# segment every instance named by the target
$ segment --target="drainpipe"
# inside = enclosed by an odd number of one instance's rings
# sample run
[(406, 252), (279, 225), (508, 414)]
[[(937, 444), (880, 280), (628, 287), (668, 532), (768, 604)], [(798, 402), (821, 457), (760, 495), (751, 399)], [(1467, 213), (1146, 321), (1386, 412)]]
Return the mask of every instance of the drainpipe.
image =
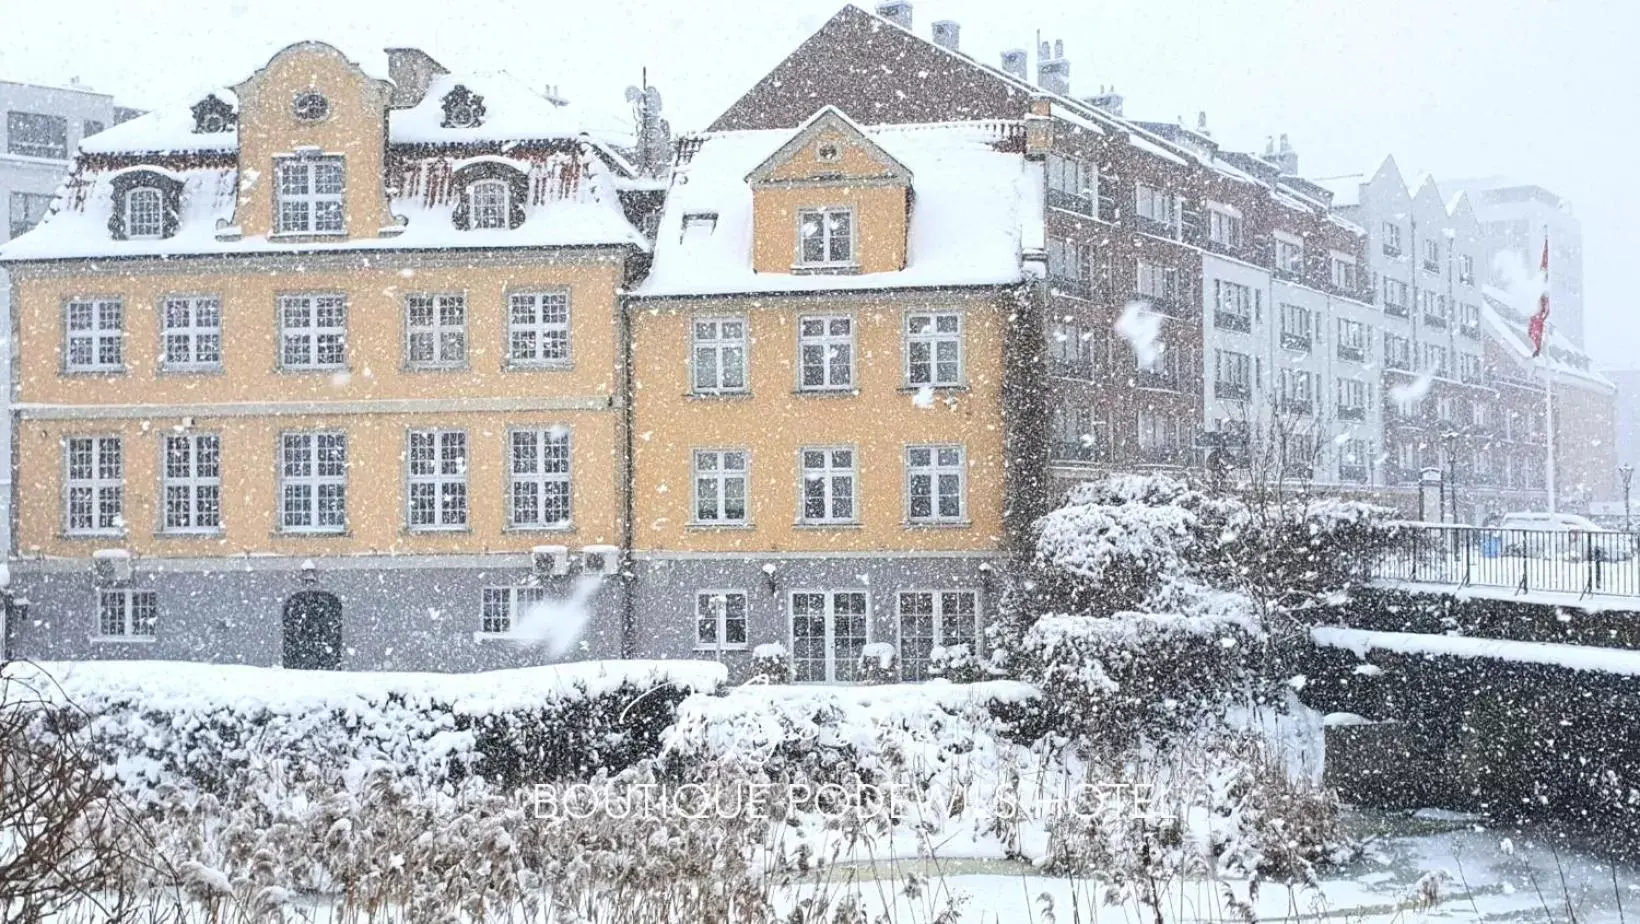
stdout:
[(624, 451), (621, 468), (623, 483), (621, 489), (621, 544), (625, 561), (621, 576), (622, 657), (628, 659), (636, 657), (636, 621), (635, 590), (636, 580), (634, 552), (635, 531), (634, 490), (634, 383), (632, 329), (628, 298), (624, 293), (618, 296), (618, 333), (620, 338), (622, 371), (619, 398), (622, 403), (620, 416), (623, 433)]

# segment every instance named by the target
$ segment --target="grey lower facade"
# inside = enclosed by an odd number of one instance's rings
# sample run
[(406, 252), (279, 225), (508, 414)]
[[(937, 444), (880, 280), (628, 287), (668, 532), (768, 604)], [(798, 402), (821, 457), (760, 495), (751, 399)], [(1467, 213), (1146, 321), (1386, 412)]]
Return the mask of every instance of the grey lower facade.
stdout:
[[(337, 669), (466, 672), (579, 660), (622, 658), (722, 660), (734, 681), (751, 676), (753, 649), (772, 642), (807, 661), (809, 680), (846, 682), (854, 679), (860, 645), (886, 643), (911, 655), (907, 679), (921, 679), (928, 646), (951, 638), (978, 643), (991, 609), (1002, 557), (986, 553), (904, 553), (851, 555), (638, 553), (619, 576), (546, 575), (526, 555), (396, 558), (377, 557), (297, 559), (264, 557), (182, 560), (131, 559), (116, 572), (89, 559), (13, 560), (5, 634), (5, 655), (36, 660), (149, 659)], [(497, 633), (484, 623), (486, 595), (521, 587), (544, 604), (544, 621)], [(151, 594), (152, 634), (112, 635), (105, 627), (105, 591), (118, 596)], [(698, 618), (701, 595), (737, 594), (744, 603), (744, 626), (710, 644), (703, 642)], [(817, 598), (849, 612), (818, 611), (794, 621)], [(903, 612), (918, 600), (935, 611)]]

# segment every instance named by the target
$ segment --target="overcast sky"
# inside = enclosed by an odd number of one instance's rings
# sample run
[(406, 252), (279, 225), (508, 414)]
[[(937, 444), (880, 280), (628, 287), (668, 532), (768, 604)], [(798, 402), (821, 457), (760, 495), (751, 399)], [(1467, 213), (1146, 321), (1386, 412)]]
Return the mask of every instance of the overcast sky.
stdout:
[[(1205, 110), (1216, 138), (1228, 146), (1261, 151), (1266, 136), (1287, 132), (1300, 156), (1300, 173), (1318, 177), (1370, 172), (1391, 152), (1409, 176), (1425, 170), (1446, 178), (1501, 174), (1537, 183), (1570, 200), (1583, 222), (1589, 346), (1598, 360), (1640, 367), (1640, 318), (1633, 284), (1640, 189), (1634, 178), (1640, 79), (1640, 14), (1625, 0), (1081, 0), (922, 0), (914, 5), (919, 34), (936, 18), (960, 21), (964, 51), (991, 62), (1002, 48), (1030, 46), (1036, 33), (1064, 40), (1077, 96), (1113, 83), (1127, 98), (1127, 115), (1163, 121)], [(536, 0), (190, 0), (160, 3), (125, 0), (0, 0), (0, 78), (57, 83), (76, 77), (134, 107), (153, 108), (205, 86), (237, 83), (288, 42), (314, 37), (356, 54), (394, 44), (422, 46), (453, 68), (506, 69), (532, 85), (557, 84), (572, 102), (621, 113), (621, 92), (646, 65), (676, 130), (700, 129), (840, 7), (836, 0), (608, 0), (575, 4)]]

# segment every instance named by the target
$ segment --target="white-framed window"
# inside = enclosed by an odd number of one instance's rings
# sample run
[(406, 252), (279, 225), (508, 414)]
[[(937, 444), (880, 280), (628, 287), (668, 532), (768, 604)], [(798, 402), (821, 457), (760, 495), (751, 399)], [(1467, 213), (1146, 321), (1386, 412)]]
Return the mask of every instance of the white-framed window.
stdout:
[(703, 394), (737, 393), (747, 391), (747, 322), (744, 317), (696, 318), (692, 324), (692, 368), (693, 392)]
[(570, 312), (569, 295), (565, 292), (518, 292), (509, 294), (508, 358), (511, 365), (537, 365), (563, 363), (570, 359)]
[(107, 641), (145, 641), (154, 639), (157, 617), (157, 596), (156, 591), (119, 588), (98, 590), (98, 616), (97, 639)]
[(1480, 311), (1478, 305), (1471, 303), (1460, 303), (1459, 321), (1461, 329), (1468, 331), (1478, 331), (1480, 322)]
[(1214, 279), (1213, 284), (1214, 288), (1215, 328), (1241, 332), (1250, 332), (1253, 320), (1253, 311), (1255, 291), (1248, 286), (1226, 280)]
[(127, 191), (125, 199), (125, 234), (128, 239), (157, 239), (163, 236), (163, 196), (159, 189), (147, 186), (136, 186)]
[(293, 294), (279, 296), (281, 344), (281, 368), (296, 371), (321, 371), (342, 369), (346, 366), (347, 328), (347, 298), (340, 294)]
[(849, 265), (854, 262), (853, 213), (850, 208), (800, 209), (798, 215), (798, 264), (806, 266)]
[(1178, 268), (1154, 264), (1141, 259), (1137, 263), (1136, 287), (1138, 294), (1144, 297), (1165, 302), (1174, 302), (1179, 300), (1180, 289)]
[(1371, 443), (1367, 439), (1353, 438), (1344, 441), (1339, 447), (1339, 477), (1341, 481), (1363, 482), (1367, 480), (1370, 460), (1372, 455)]
[(696, 597), (697, 636), (694, 646), (696, 650), (739, 650), (747, 647), (747, 633), (748, 595), (744, 590), (711, 589), (698, 591)]
[(978, 593), (971, 590), (909, 590), (898, 593), (899, 640), (898, 649), (902, 680), (913, 682), (927, 680), (934, 648), (950, 649), (965, 645), (971, 655), (978, 655), (979, 621)]
[(338, 156), (297, 157), (276, 159), (276, 214), (275, 231), (279, 234), (345, 234), (344, 209), (344, 176), (343, 159)]
[(221, 309), (219, 297), (211, 296), (174, 296), (165, 298), (163, 306), (163, 362), (165, 371), (197, 371), (218, 369), (221, 365)]
[(546, 588), (535, 586), (491, 586), (482, 589), (479, 636), (509, 636), (530, 607), (544, 602), (547, 598)]
[(1367, 327), (1362, 322), (1340, 318), (1337, 323), (1338, 331), (1338, 344), (1337, 353), (1339, 359), (1357, 362), (1365, 362), (1368, 357)]
[(1367, 415), (1369, 387), (1366, 381), (1350, 378), (1339, 378), (1337, 382), (1337, 416), (1342, 420), (1364, 421)]
[(908, 446), (906, 450), (907, 520), (915, 524), (964, 522), (967, 514), (965, 452), (962, 446), (940, 445), (936, 446)]
[(468, 439), (465, 430), (413, 430), (408, 433), (408, 504), (407, 521), (410, 529), (418, 531), (461, 529), (468, 525)]
[(1229, 247), (1241, 247), (1244, 239), (1244, 228), (1242, 216), (1236, 211), (1228, 206), (1215, 203), (1208, 206), (1208, 236), (1212, 242)]
[(218, 434), (168, 434), (164, 440), (164, 462), (163, 495), (164, 511), (163, 530), (169, 533), (211, 533), (221, 530), (221, 446)]
[(1399, 256), (1402, 252), (1402, 228), (1394, 222), (1386, 221), (1382, 227), (1382, 249), (1385, 254), (1392, 257)]
[(1423, 259), (1427, 269), (1433, 271), (1439, 266), (1441, 254), (1439, 241), (1432, 238), (1424, 240), (1424, 255)]
[(1425, 344), (1424, 370), (1436, 376), (1446, 377), (1448, 370), (1448, 352), (1445, 347), (1435, 344)]
[(116, 298), (76, 298), (68, 301), (65, 307), (66, 348), (65, 365), (68, 372), (115, 372), (124, 370), (123, 353), (123, 301)]
[(282, 434), (281, 440), (281, 529), (286, 532), (305, 533), (338, 533), (346, 530), (347, 437), (341, 432), (303, 432)]
[(1177, 196), (1139, 183), (1136, 187), (1136, 212), (1142, 218), (1163, 225), (1176, 234), (1179, 223), (1179, 200)]
[(509, 226), (510, 196), (510, 185), (501, 179), (483, 179), (467, 184), (467, 194), (469, 199), (470, 225), (471, 229), (505, 229)]
[(1276, 252), (1276, 270), (1291, 274), (1302, 273), (1304, 260), (1302, 240), (1295, 238), (1277, 236), (1275, 240)]
[(124, 485), (122, 438), (115, 436), (77, 436), (67, 438), (64, 445), (66, 474), (65, 511), (65, 534), (78, 536), (118, 535), (124, 531), (123, 507)]
[(1458, 257), (1458, 283), (1465, 285), (1473, 285), (1475, 281), (1475, 261), (1472, 255), (1465, 254)]
[(566, 427), (552, 427), (540, 429), (512, 430), (509, 434), (509, 481), (508, 526), (512, 529), (566, 529), (570, 527), (572, 487), (571, 474), (571, 433)]
[(1313, 409), (1316, 392), (1315, 387), (1316, 375), (1308, 370), (1281, 369), (1277, 380), (1279, 397), (1282, 403), (1282, 409), (1300, 413), (1310, 413)]
[(467, 357), (467, 320), (465, 295), (460, 293), (442, 294), (411, 294), (406, 297), (406, 363), (412, 368), (425, 369), (458, 368), (465, 365)]
[(806, 524), (835, 524), (857, 522), (857, 452), (851, 447), (805, 447), (800, 451), (802, 472), (800, 522)]
[(1404, 281), (1385, 277), (1383, 295), (1384, 305), (1387, 312), (1404, 315), (1408, 308), (1408, 286)]
[(697, 450), (693, 454), (694, 486), (694, 523), (709, 525), (744, 525), (748, 520), (748, 453), (744, 450)]
[(1356, 261), (1351, 257), (1333, 254), (1330, 261), (1332, 282), (1336, 288), (1351, 292), (1355, 291), (1358, 287), (1357, 268)]
[(953, 387), (962, 385), (963, 377), (963, 327), (961, 314), (954, 312), (919, 312), (906, 315), (905, 341), (906, 381), (911, 386)]
[(1066, 209), (1084, 214), (1094, 214), (1098, 194), (1096, 173), (1093, 165), (1083, 160), (1054, 153), (1049, 153), (1046, 163), (1048, 203), (1051, 207)]
[(1087, 298), (1090, 294), (1092, 271), (1092, 249), (1089, 244), (1066, 238), (1052, 236), (1047, 239), (1046, 255), (1047, 261), (1046, 269), (1048, 276), (1063, 287), (1069, 294)]
[(800, 389), (805, 390), (845, 390), (853, 387), (854, 337), (853, 317), (846, 315), (823, 315), (819, 316), (803, 316), (799, 320)]
[(1245, 400), (1251, 397), (1252, 385), (1252, 359), (1248, 354), (1222, 349), (1216, 351), (1215, 362), (1215, 377), (1214, 394), (1217, 398), (1229, 400)]
[(1108, 347), (1103, 327), (1094, 327), (1070, 321), (1057, 321), (1051, 325), (1048, 346), (1049, 374), (1083, 380), (1092, 380)]
[(793, 674), (795, 682), (851, 682), (859, 679), (859, 661), (865, 645), (869, 643), (869, 598), (865, 591), (826, 591), (798, 590), (789, 595), (789, 612), (791, 621)]

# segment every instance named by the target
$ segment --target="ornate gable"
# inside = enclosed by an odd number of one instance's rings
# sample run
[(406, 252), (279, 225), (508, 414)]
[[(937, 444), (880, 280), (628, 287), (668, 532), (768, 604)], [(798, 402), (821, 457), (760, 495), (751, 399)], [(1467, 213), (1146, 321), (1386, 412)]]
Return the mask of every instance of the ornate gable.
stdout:
[(190, 107), (194, 122), (193, 133), (198, 134), (211, 134), (234, 131), (237, 124), (237, 114), (234, 107), (212, 93)]
[(483, 124), (486, 114), (484, 98), (461, 84), (457, 84), (441, 101), (443, 116), (441, 127), (448, 128), (476, 128)]
[(746, 177), (754, 188), (781, 186), (834, 184), (909, 187), (913, 181), (911, 171), (863, 132), (855, 123), (834, 107), (827, 107), (818, 113), (791, 138)]

